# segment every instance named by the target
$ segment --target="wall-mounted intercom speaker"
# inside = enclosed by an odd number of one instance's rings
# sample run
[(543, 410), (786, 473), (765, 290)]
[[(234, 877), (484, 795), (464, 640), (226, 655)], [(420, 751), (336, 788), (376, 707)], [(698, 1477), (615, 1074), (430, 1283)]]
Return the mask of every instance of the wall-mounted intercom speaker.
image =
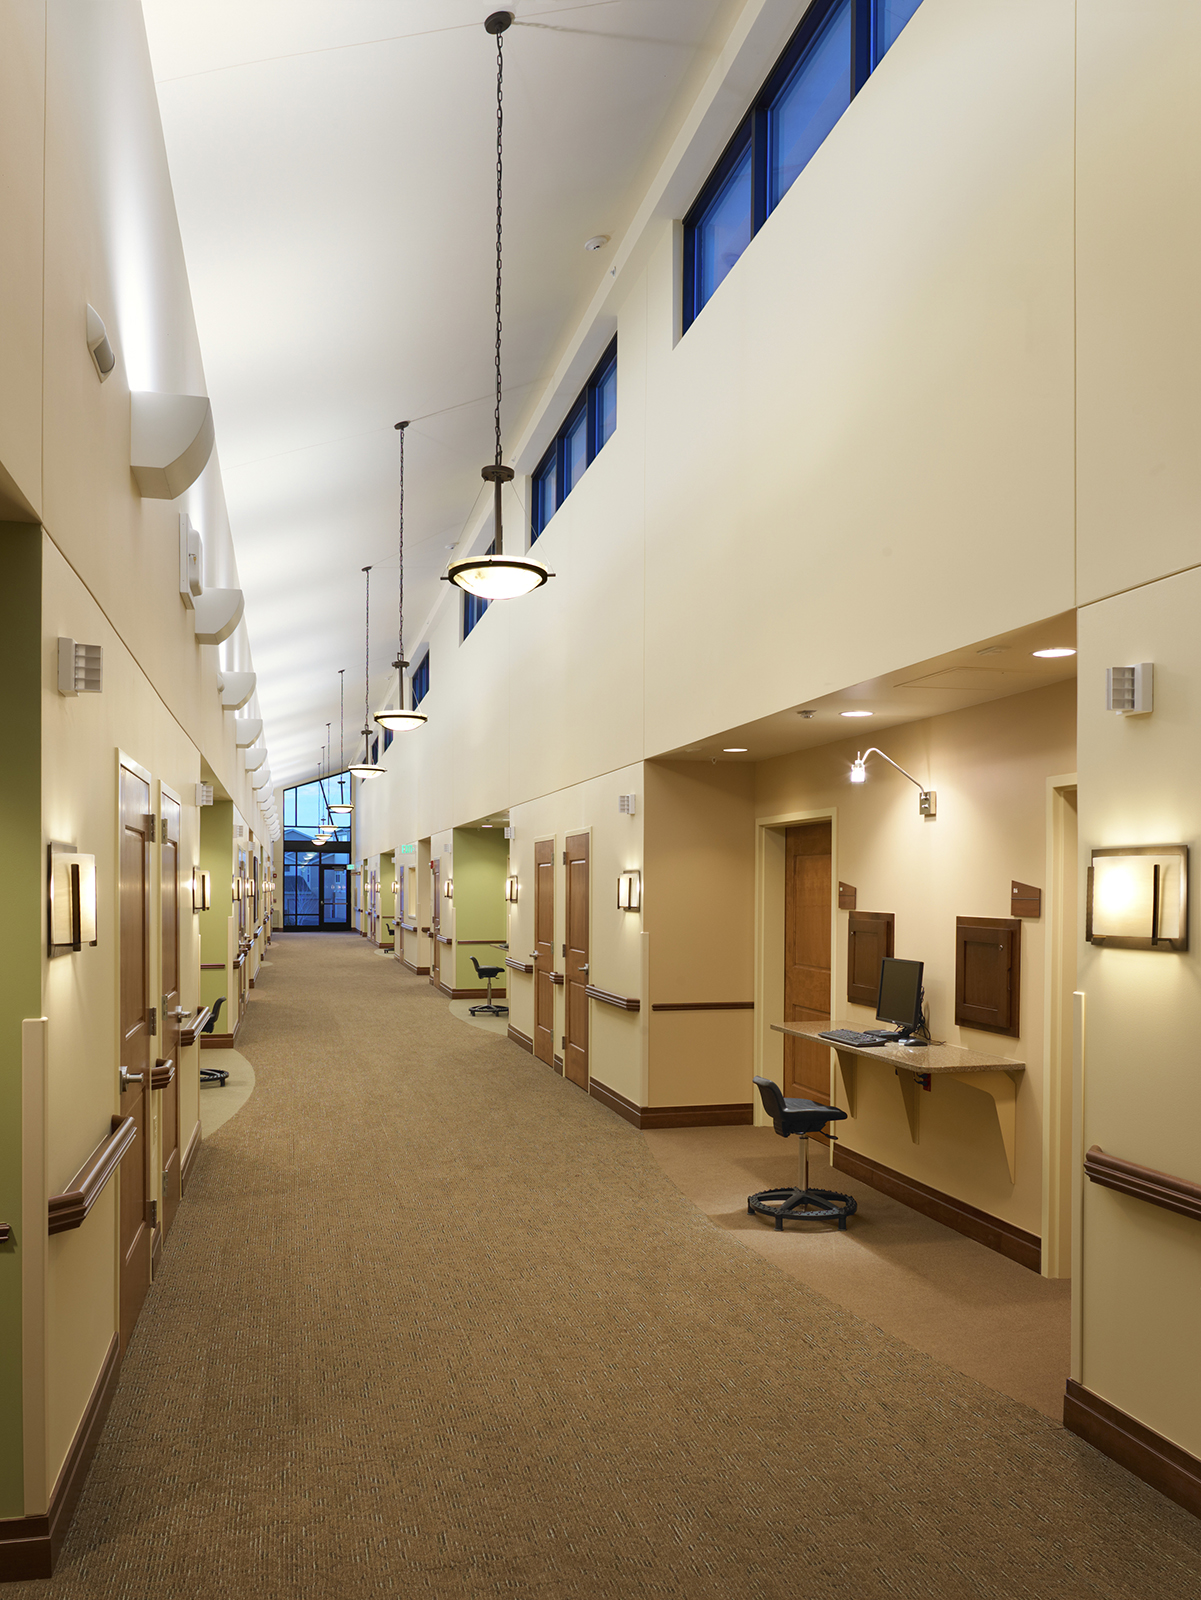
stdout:
[(634, 815), (636, 811), (636, 795), (631, 793), (619, 795), (619, 814), (630, 815)]
[(212, 785), (197, 782), (195, 802), (198, 807), (209, 806), (213, 805), (213, 789)]
[(1153, 709), (1153, 663), (1142, 663), (1137, 665), (1107, 668), (1107, 709), (1121, 715), (1149, 715)]
[(88, 303), (86, 313), (86, 334), (87, 346), (96, 369), (99, 380), (103, 383), (111, 373), (115, 365), (115, 353), (108, 338), (104, 322), (92, 306)]
[(102, 673), (103, 651), (101, 645), (91, 645), (79, 643), (70, 638), (60, 637), (58, 641), (58, 692), (66, 696), (74, 696), (83, 693), (100, 693), (102, 689)]
[(504, 837), (509, 840), (513, 839), (515, 836), (515, 829), (511, 826), (506, 826), (504, 829)]
[(200, 533), (191, 522), (187, 512), (179, 514), (180, 564), (180, 591), (185, 607), (194, 610), (194, 601), (203, 594), (203, 545)]
[(247, 829), (244, 823), (235, 822), (233, 826), (233, 835), (235, 839), (244, 839), (247, 835)]

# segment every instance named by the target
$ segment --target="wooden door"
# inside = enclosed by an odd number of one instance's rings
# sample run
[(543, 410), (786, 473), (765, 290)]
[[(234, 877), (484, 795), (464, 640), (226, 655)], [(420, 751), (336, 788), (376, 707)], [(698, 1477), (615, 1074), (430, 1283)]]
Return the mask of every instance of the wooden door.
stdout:
[(585, 990), (589, 980), (589, 832), (568, 835), (566, 840), (565, 863), (566, 881), (564, 981), (565, 985), (564, 1075), (586, 1091), (589, 1083), (588, 1044), (589, 1003)]
[(150, 1203), (148, 1117), (151, 1060), (150, 973), (150, 784), (147, 777), (122, 765), (120, 769), (120, 1064), (129, 1075), (120, 1095), (121, 1115), (134, 1117), (138, 1132), (120, 1164), (120, 1335), (122, 1352), (128, 1345), (150, 1282), (152, 1240)]
[(440, 983), (440, 957), (442, 947), (439, 942), (441, 913), (440, 866), (437, 861), (431, 861), (431, 898), (430, 929), (431, 943), (429, 976), (431, 985), (438, 987)]
[(534, 1056), (548, 1065), (554, 1065), (554, 907), (555, 885), (553, 840), (535, 841), (534, 872), (534, 949), (533, 953), (535, 985)]
[(181, 994), (180, 959), (179, 843), (181, 810), (179, 802), (164, 792), (162, 796), (162, 839), (160, 855), (161, 889), (161, 1019), (157, 1061), (164, 1066), (170, 1061), (176, 1071), (171, 1083), (161, 1090), (159, 1103), (162, 1165), (162, 1227), (164, 1240), (173, 1221), (181, 1197), (179, 1101)]
[[(790, 827), (786, 834), (785, 961), (785, 1018), (789, 1021), (828, 1021), (831, 990), (831, 933), (832, 899), (831, 822), (826, 820)], [(785, 1094), (830, 1105), (830, 1046), (786, 1038), (784, 1057)]]

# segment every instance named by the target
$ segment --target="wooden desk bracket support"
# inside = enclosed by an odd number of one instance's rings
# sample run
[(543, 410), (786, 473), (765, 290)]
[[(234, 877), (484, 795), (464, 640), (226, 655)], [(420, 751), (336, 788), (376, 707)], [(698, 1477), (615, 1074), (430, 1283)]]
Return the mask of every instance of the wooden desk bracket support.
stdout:
[(994, 1103), (1011, 1182), (1016, 1182), (1016, 1104), (1018, 1077), (1015, 1072), (949, 1073), (954, 1079), (991, 1096)]

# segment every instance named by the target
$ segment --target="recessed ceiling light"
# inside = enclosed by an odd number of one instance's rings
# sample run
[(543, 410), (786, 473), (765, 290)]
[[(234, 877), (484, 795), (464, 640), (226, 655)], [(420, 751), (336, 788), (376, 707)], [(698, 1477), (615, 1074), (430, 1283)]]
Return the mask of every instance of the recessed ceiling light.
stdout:
[(797, 715), (806, 720), (812, 719), (815, 715), (815, 710), (811, 708), (804, 708), (797, 711)]
[(849, 718), (868, 717), (874, 714), (869, 710), (851, 710), (840, 713), (841, 716)]
[(1074, 656), (1076, 652), (1075, 648), (1063, 647), (1055, 647), (1033, 651), (1033, 656), (1041, 658), (1058, 658)]
[(748, 753), (747, 747), (725, 747), (722, 753)]

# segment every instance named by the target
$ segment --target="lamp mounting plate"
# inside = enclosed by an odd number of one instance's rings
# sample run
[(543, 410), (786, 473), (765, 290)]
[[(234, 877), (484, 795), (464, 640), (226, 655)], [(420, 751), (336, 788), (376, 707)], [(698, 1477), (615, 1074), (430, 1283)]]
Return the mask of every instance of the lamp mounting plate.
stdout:
[(515, 19), (514, 13), (507, 10), (500, 10), (490, 14), (485, 20), (484, 26), (488, 33), (494, 35), (507, 31)]
[(514, 469), (506, 465), (490, 464), (481, 468), (481, 476), (484, 481), (504, 483), (511, 482), (515, 477)]

